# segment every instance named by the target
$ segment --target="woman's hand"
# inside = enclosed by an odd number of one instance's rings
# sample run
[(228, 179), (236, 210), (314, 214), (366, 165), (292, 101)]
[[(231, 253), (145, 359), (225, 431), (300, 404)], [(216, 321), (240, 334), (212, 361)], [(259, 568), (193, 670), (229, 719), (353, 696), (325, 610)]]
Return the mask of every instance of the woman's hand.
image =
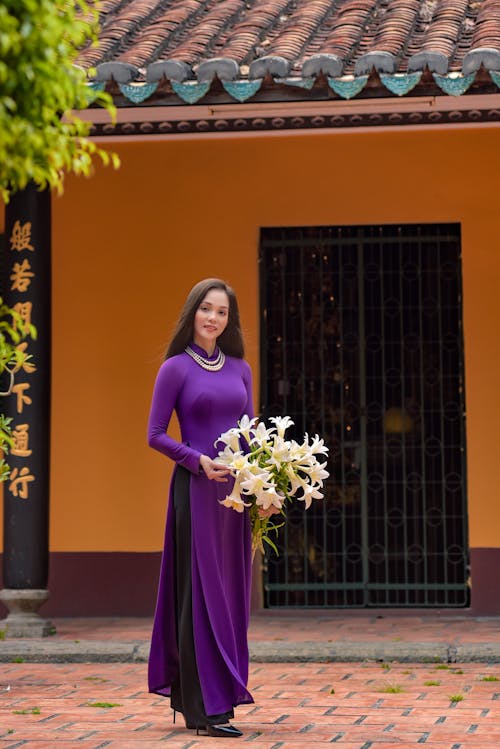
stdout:
[(272, 516), (281, 512), (278, 508), (272, 505), (267, 509), (266, 510), (261, 507), (259, 507), (258, 512), (258, 516), (263, 519), (265, 518), (269, 518)]
[(201, 455), (200, 460), (200, 464), (208, 479), (217, 481), (218, 482), (226, 482), (229, 480), (225, 477), (230, 473), (230, 469), (225, 465), (215, 461), (205, 455)]

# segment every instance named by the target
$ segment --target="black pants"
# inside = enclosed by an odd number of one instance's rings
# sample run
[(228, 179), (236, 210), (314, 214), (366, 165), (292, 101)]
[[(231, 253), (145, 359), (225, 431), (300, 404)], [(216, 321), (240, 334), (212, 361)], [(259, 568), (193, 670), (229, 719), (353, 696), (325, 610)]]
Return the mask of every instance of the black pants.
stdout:
[(193, 632), (192, 611), (191, 539), (190, 486), (190, 472), (179, 465), (176, 470), (173, 497), (175, 513), (175, 541), (177, 640), (179, 655), (179, 674), (171, 689), (171, 707), (183, 714), (186, 722), (190, 727), (202, 727), (227, 722), (234, 714), (233, 710), (223, 714), (207, 716), (205, 710), (196, 661)]

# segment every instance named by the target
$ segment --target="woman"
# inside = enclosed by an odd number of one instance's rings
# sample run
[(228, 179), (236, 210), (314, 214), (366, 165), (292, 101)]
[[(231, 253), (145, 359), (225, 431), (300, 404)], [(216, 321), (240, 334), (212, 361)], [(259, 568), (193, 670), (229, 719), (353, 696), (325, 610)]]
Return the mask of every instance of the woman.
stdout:
[[(165, 541), (149, 662), (149, 691), (170, 697), (172, 709), (183, 713), (187, 728), (205, 729), (210, 736), (233, 737), (243, 734), (229, 722), (235, 705), (254, 702), (247, 689), (248, 669), (248, 648), (247, 637), (251, 576), (251, 540), (248, 514), (231, 511), (220, 504), (232, 487), (227, 467), (214, 459), (217, 453), (214, 443), (222, 433), (236, 424), (243, 414), (253, 417), (251, 371), (242, 357), (244, 352), (237, 301), (233, 290), (219, 279), (207, 279), (194, 286), (187, 298), (155, 385), (149, 423), (149, 444), (176, 462), (171, 484)], [(179, 420), (182, 442), (177, 441), (166, 433), (174, 409)]]

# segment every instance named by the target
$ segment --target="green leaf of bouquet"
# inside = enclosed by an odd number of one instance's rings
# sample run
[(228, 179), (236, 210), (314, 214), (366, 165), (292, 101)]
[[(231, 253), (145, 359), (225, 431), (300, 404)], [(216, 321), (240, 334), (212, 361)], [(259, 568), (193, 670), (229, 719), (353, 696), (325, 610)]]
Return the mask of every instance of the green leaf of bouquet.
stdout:
[(274, 524), (271, 524), (267, 526), (267, 530), (271, 530), (276, 532), (277, 534), (278, 529), (284, 526), (285, 524), (284, 522), (278, 525)]
[(276, 546), (271, 539), (267, 536), (262, 536), (262, 540), (272, 548), (277, 556), (279, 556), (279, 554), (278, 550)]

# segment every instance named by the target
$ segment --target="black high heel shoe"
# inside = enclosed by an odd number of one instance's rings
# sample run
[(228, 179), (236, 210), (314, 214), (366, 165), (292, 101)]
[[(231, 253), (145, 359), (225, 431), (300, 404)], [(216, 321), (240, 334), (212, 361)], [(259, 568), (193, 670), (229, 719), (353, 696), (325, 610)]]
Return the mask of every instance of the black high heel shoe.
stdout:
[[(201, 730), (205, 731), (205, 726), (197, 726), (186, 722), (186, 728), (189, 729), (196, 729), (197, 731)], [(173, 711), (173, 722), (175, 725), (176, 721), (176, 716), (177, 712), (174, 708)]]
[[(205, 728), (208, 735), (212, 737), (231, 738), (241, 737), (243, 734), (241, 730), (230, 724), (225, 725), (207, 725)], [(198, 736), (200, 729), (196, 728)]]

